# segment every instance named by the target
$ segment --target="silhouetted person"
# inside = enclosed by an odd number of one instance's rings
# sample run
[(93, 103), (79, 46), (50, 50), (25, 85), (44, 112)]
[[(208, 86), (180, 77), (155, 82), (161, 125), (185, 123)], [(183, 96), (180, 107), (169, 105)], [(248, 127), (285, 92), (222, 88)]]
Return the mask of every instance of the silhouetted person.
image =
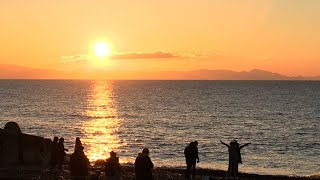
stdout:
[(242, 162), (240, 150), (241, 149), (246, 146), (252, 143), (247, 143), (243, 145), (240, 146), (238, 142), (235, 140), (231, 141), (229, 145), (225, 143), (220, 140), (221, 143), (228, 147), (229, 157), (228, 173), (227, 176), (239, 177), (238, 176), (238, 164)]
[(187, 177), (185, 178), (189, 178), (192, 171), (192, 178), (195, 178), (195, 173), (196, 165), (197, 161), (199, 163), (198, 149), (197, 147), (198, 143), (199, 142), (195, 141), (193, 142), (192, 142), (185, 148), (184, 152), (186, 160), (187, 167), (185, 176)]
[(55, 168), (55, 167), (57, 164), (57, 149), (58, 141), (58, 137), (54, 137), (53, 142), (51, 144), (51, 161), (50, 159), (51, 168)]
[(65, 149), (64, 146), (64, 138), (60, 138), (57, 145), (57, 155), (56, 153), (57, 159), (57, 164), (59, 169), (62, 169), (62, 165), (64, 161), (64, 156), (65, 158), (66, 152), (64, 152), (69, 150), (67, 149)]
[(81, 141), (79, 137), (76, 137), (75, 147), (74, 151), (75, 151), (77, 147), (82, 146), (82, 145)]
[(85, 177), (89, 175), (89, 165), (90, 165), (89, 161), (87, 157), (84, 153), (83, 151), (84, 147), (82, 146), (78, 146), (75, 151), (70, 157), (70, 175), (73, 176), (73, 179), (85, 179)]
[(117, 157), (115, 152), (113, 151), (110, 152), (110, 157), (106, 160), (105, 167), (105, 172), (106, 180), (121, 180), (121, 173), (122, 171), (121, 166), (119, 162), (119, 158)]
[(136, 180), (152, 180), (153, 178), (152, 174), (152, 170), (154, 166), (149, 156), (149, 152), (148, 148), (144, 148), (142, 152), (143, 153), (139, 153), (135, 161), (135, 172)]

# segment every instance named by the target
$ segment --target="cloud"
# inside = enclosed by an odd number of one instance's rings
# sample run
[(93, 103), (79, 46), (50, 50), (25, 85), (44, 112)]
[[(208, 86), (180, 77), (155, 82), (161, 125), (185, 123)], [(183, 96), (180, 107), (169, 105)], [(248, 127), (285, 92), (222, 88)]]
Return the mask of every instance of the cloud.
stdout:
[(87, 61), (89, 58), (89, 56), (85, 54), (79, 54), (79, 55), (63, 56), (60, 58), (60, 62), (63, 64), (83, 63)]
[(111, 59), (167, 59), (171, 58), (180, 59), (191, 59), (208, 57), (212, 56), (212, 54), (200, 53), (177, 53), (160, 51), (156, 51), (154, 52), (128, 52), (115, 54), (111, 56)]
[[(153, 52), (131, 52), (115, 53), (108, 57), (108, 59), (119, 60), (128, 60), (157, 59), (198, 59), (212, 56), (211, 54), (199, 53), (177, 53), (161, 51), (157, 51)], [(89, 55), (85, 54), (77, 54), (79, 55), (62, 56), (60, 59), (60, 63), (65, 64), (85, 63), (86, 62), (90, 59)]]
[(155, 51), (157, 52), (129, 52), (114, 54), (111, 57), (111, 59), (162, 59), (175, 58), (179, 57), (178, 55), (171, 52)]

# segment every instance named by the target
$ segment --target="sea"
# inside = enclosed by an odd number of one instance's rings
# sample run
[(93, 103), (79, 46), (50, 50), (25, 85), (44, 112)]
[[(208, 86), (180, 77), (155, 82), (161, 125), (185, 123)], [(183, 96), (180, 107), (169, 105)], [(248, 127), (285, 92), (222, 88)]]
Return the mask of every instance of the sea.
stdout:
[(0, 129), (9, 121), (17, 122), (24, 133), (40, 136), (52, 139), (56, 136), (65, 138), (65, 146), (71, 154), (74, 150), (75, 138), (80, 137), (86, 153), (92, 164), (98, 159), (104, 159), (109, 157), (109, 152), (114, 150), (120, 158), (122, 164), (133, 164), (136, 157), (145, 147), (149, 148), (151, 158), (156, 167), (170, 167), (185, 168), (184, 148), (192, 141), (198, 140), (198, 144), (200, 162), (197, 167), (227, 170), (228, 164), (228, 149), (220, 141), (227, 143), (235, 139), (241, 144), (252, 142), (241, 150), (243, 163), (238, 167), (241, 172), (264, 174), (289, 175), (307, 176), (320, 174), (320, 81), (120, 81), (98, 80), (0, 80)]

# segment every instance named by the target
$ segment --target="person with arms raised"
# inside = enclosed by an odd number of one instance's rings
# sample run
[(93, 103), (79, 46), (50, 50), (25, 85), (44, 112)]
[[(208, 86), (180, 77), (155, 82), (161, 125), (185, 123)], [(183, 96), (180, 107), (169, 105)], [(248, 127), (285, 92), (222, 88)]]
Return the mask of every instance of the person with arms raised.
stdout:
[(229, 145), (220, 140), (221, 143), (227, 147), (228, 147), (229, 157), (228, 173), (227, 176), (230, 177), (238, 177), (238, 164), (242, 162), (240, 150), (244, 147), (252, 143), (247, 143), (240, 146), (240, 144), (235, 140), (231, 141)]

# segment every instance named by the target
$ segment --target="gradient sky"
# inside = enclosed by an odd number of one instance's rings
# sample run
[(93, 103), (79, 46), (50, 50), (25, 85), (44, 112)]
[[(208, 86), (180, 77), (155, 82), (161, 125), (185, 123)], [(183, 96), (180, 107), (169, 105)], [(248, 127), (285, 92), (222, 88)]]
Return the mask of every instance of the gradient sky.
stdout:
[(106, 63), (102, 68), (107, 71), (112, 70), (183, 70), (206, 69), (225, 69), (238, 71), (256, 69), (262, 69), (288, 75), (302, 75), (306, 76), (319, 75), (320, 63), (320, 0), (165, 0), (66, 0), (0, 0), (0, 64), (11, 64), (27, 66), (34, 68), (42, 68), (62, 70), (87, 70), (90, 61), (94, 61), (90, 56), (95, 42), (104, 41), (110, 45), (112, 56), (106, 59)]

